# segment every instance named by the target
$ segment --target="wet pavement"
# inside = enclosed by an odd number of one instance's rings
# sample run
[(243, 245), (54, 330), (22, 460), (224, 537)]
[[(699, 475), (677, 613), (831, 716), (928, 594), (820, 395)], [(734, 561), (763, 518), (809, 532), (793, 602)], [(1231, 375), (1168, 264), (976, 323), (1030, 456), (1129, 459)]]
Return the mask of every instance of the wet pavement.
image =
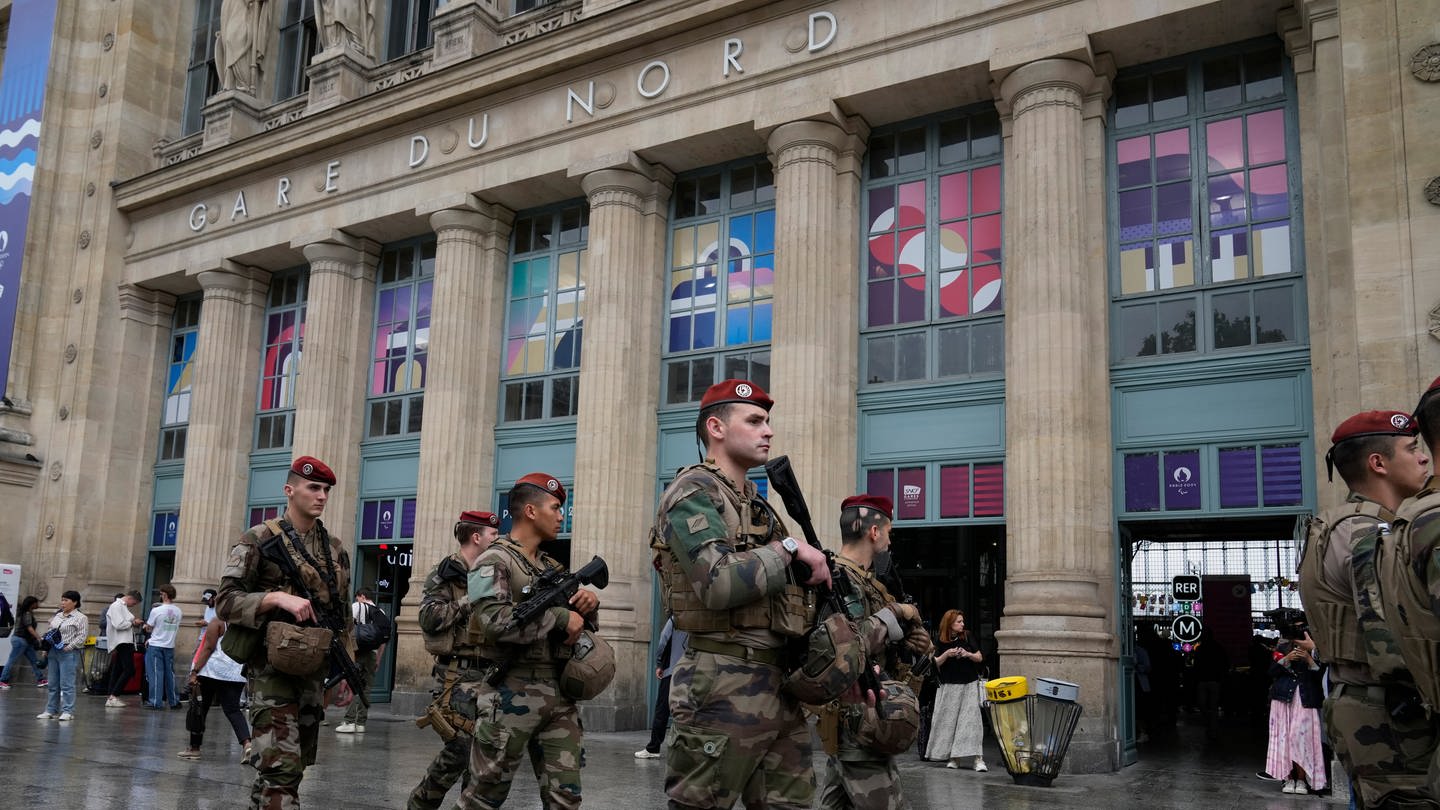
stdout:
[[(78, 695), (74, 721), (63, 723), (34, 719), (44, 708), (44, 691), (26, 683), (0, 693), (0, 795), (10, 808), (156, 808), (245, 808), (254, 771), (239, 763), (240, 747), (218, 709), (211, 712), (200, 762), (181, 760), (175, 755), (189, 744), (182, 711), (105, 708), (103, 696)], [(1344, 788), (1331, 797), (1284, 795), (1278, 783), (1260, 781), (1253, 773), (1263, 766), (1263, 739), (1242, 728), (1228, 729), (1223, 739), (1211, 742), (1183, 720), (1177, 734), (1165, 745), (1144, 745), (1140, 762), (1112, 775), (1061, 775), (1050, 789), (1013, 785), (991, 740), (987, 740), (989, 773), (953, 770), (906, 755), (899, 760), (904, 790), (914, 809), (1026, 808), (1241, 808), (1255, 810), (1345, 807)], [(300, 794), (302, 806), (316, 808), (404, 808), (406, 797), (441, 744), (432, 731), (417, 729), (409, 717), (393, 717), (384, 705), (375, 706), (364, 734), (344, 735), (333, 732), (342, 710), (330, 709), (330, 726), (322, 729), (318, 764), (308, 769)], [(585, 807), (601, 810), (647, 810), (663, 807), (664, 760), (637, 760), (632, 757), (649, 736), (641, 732), (586, 734), (587, 761), (583, 776)], [(537, 808), (540, 804), (532, 775), (517, 774), (507, 808)], [(815, 761), (817, 774), (824, 773), (822, 756)], [(458, 788), (445, 804), (452, 807)]]

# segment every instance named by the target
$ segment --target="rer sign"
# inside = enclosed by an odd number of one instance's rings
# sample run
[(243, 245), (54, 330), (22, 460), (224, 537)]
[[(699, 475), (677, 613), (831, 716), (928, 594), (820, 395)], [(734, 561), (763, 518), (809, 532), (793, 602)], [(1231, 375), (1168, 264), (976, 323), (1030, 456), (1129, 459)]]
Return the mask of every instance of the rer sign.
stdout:
[(1200, 577), (1193, 575), (1182, 575), (1173, 577), (1172, 586), (1172, 592), (1174, 599), (1178, 602), (1191, 602), (1200, 600)]

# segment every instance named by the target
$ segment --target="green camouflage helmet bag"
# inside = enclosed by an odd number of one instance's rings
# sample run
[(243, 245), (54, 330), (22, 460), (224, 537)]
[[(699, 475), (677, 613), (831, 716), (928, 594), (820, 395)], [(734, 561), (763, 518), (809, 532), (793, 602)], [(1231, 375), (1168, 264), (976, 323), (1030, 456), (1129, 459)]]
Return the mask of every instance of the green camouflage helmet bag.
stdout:
[(888, 755), (896, 755), (909, 749), (917, 740), (920, 724), (920, 709), (917, 695), (906, 683), (894, 680), (884, 680), (881, 685), (885, 697), (877, 699), (875, 706), (864, 706), (855, 736), (858, 747), (871, 752)]
[(805, 656), (800, 666), (786, 676), (784, 689), (802, 703), (821, 705), (837, 699), (856, 683), (864, 666), (863, 643), (854, 626), (842, 613), (834, 612), (814, 627), (807, 637)]
[(559, 690), (561, 694), (573, 701), (589, 700), (601, 693), (613, 680), (616, 670), (616, 661), (613, 646), (589, 629), (582, 631), (559, 678)]
[(271, 621), (266, 630), (266, 649), (270, 663), (279, 671), (296, 676), (314, 676), (320, 671), (325, 662), (333, 635), (329, 629), (320, 627), (303, 627), (279, 621)]

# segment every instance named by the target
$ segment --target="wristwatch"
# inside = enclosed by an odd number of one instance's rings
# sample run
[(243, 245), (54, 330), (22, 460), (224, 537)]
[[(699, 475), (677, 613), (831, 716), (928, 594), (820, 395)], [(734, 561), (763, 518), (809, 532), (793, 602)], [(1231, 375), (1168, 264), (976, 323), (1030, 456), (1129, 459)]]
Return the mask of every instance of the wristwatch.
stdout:
[(795, 539), (787, 536), (781, 540), (781, 545), (787, 552), (793, 556), (798, 555), (799, 545)]

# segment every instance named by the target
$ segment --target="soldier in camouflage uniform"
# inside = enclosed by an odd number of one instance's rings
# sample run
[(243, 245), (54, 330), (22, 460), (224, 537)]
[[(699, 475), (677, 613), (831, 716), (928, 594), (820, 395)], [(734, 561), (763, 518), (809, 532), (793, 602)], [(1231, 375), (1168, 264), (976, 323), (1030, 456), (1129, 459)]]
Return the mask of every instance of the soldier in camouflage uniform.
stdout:
[[(1398, 654), (1398, 646), (1373, 596), (1374, 533), (1394, 519), (1394, 509), (1423, 486), (1429, 461), (1419, 446), (1416, 425), (1409, 415), (1399, 411), (1367, 411), (1348, 418), (1334, 432), (1326, 461), (1331, 473), (1337, 468), (1350, 491), (1346, 503), (1326, 511), (1312, 521), (1301, 561), (1299, 583), (1317, 650), (1328, 664), (1331, 687), (1323, 708), (1327, 733), (1365, 807), (1400, 806), (1417, 797), (1428, 763), (1431, 723), (1420, 707), (1411, 676)], [(1361, 538), (1373, 538), (1362, 548)]]
[[(450, 701), (449, 713), (473, 723), (476, 716), (476, 696), (482, 684), (482, 674), (487, 664), (479, 653), (478, 638), (470, 632), (471, 605), (467, 597), (468, 574), (480, 556), (498, 536), (499, 517), (493, 513), (480, 511), (461, 512), (453, 531), (460, 547), (431, 570), (427, 578), (419, 611), (419, 623), (427, 650), (437, 657), (433, 673), (443, 690), (447, 678), (456, 679)], [(447, 742), (431, 763), (424, 777), (410, 795), (407, 810), (434, 810), (439, 807), (450, 788), (463, 777), (468, 785), (468, 768), (473, 730), (460, 733)]]
[[(348, 604), (351, 568), (349, 555), (337, 537), (329, 535), (320, 520), (336, 477), (329, 467), (314, 457), (302, 456), (293, 463), (284, 488), (288, 505), (281, 517), (250, 528), (230, 552), (216, 601), (217, 616), (228, 623), (226, 653), (239, 649), (250, 638), (253, 652), (238, 659), (244, 664), (250, 687), (250, 717), (253, 730), (250, 763), (258, 772), (252, 787), (250, 807), (256, 810), (291, 810), (298, 807), (298, 790), (305, 768), (316, 761), (319, 724), (323, 716), (323, 682), (330, 669), (322, 665), (313, 676), (303, 677), (283, 673), (270, 664), (263, 640), (265, 625), (279, 614), (289, 614), (296, 623), (316, 619), (316, 610), (337, 612), (344, 617), (347, 638), (353, 637)], [(281, 533), (300, 541), (291, 553), (317, 605), (292, 593), (295, 589), (278, 565), (261, 557), (260, 544)]]
[(578, 588), (567, 607), (553, 607), (529, 624), (504, 632), (525, 587), (546, 571), (562, 569), (560, 563), (540, 550), (541, 543), (555, 540), (562, 525), (565, 490), (554, 476), (534, 472), (520, 478), (509, 493), (508, 504), (513, 523), (510, 535), (499, 537), (480, 555), (468, 576), (468, 598), (471, 603), (470, 632), (478, 636), (477, 652), (492, 664), (486, 675), (498, 666), (509, 670), (498, 686), (478, 685), (476, 725), (470, 755), (470, 781), (462, 793), (458, 808), (500, 808), (508, 795), (515, 770), (531, 741), (537, 739), (543, 754), (543, 773), (539, 780), (542, 799), (557, 810), (572, 810), (581, 806), (582, 729), (575, 702), (560, 692), (558, 676), (583, 628), (594, 625), (599, 599), (592, 591)]
[[(1440, 486), (1432, 476), (1420, 491), (1400, 504), (1389, 533), (1379, 533), (1375, 558), (1382, 608), (1394, 631), (1405, 663), (1409, 668), (1422, 701), (1432, 717), (1440, 710)], [(1436, 379), (1422, 396), (1413, 416), (1432, 457), (1440, 448), (1440, 378)], [(1425, 784), (1425, 803), (1415, 802), (1408, 806), (1440, 807), (1440, 748), (1432, 736), (1430, 743), (1432, 753)]]
[[(867, 749), (856, 737), (865, 715), (865, 703), (859, 700), (837, 702), (822, 709), (822, 740), (829, 755), (817, 805), (824, 810), (900, 810), (909, 806), (901, 791), (898, 772), (893, 755)], [(838, 556), (841, 572), (851, 581), (851, 592), (860, 596), (864, 617), (878, 617), (887, 625), (905, 624), (905, 644), (914, 655), (927, 655), (934, 647), (914, 605), (897, 603), (873, 572), (877, 558), (888, 561), (893, 506), (889, 497), (860, 495), (843, 500), (840, 518), (842, 548)], [(882, 641), (870, 663), (878, 665), (887, 681), (895, 678), (900, 661), (891, 660)], [(827, 731), (827, 714), (835, 714), (833, 739)], [(902, 628), (895, 626), (891, 635), (899, 634)]]
[[(773, 433), (769, 425), (770, 396), (750, 381), (730, 379), (710, 387), (702, 398), (696, 431), (707, 452), (704, 463), (684, 469), (664, 492), (650, 540), (661, 577), (662, 595), (678, 629), (691, 633), (686, 653), (673, 671), (671, 690), (672, 726), (667, 745), (666, 790), (671, 808), (729, 808), (742, 798), (750, 807), (809, 808), (814, 794), (811, 735), (798, 702), (780, 689), (786, 674), (781, 665), (784, 645), (809, 629), (805, 586), (830, 581), (824, 553), (791, 537), (745, 475), (749, 469), (767, 460)], [(809, 567), (808, 582), (796, 583), (789, 570), (796, 558)]]

